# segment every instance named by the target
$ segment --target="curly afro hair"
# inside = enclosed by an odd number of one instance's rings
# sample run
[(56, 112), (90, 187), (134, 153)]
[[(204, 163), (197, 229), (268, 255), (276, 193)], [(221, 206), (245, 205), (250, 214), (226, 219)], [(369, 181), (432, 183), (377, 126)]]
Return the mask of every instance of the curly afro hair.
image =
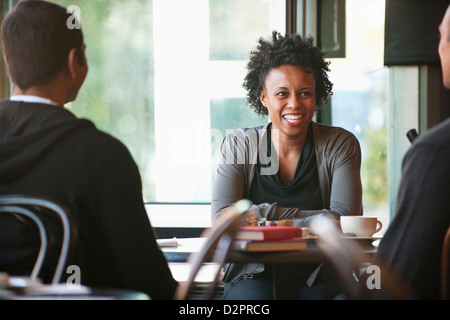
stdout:
[(268, 111), (262, 104), (260, 100), (260, 95), (264, 88), (266, 78), (270, 70), (285, 65), (291, 65), (300, 66), (309, 72), (314, 74), (316, 85), (316, 106), (321, 107), (332, 93), (332, 88), (333, 84), (328, 80), (329, 62), (325, 61), (324, 53), (318, 48), (314, 46), (314, 38), (308, 38), (304, 39), (299, 35), (285, 35), (284, 37), (279, 33), (273, 30), (272, 37), (272, 42), (267, 41), (262, 38), (259, 39), (257, 50), (250, 52), (250, 60), (247, 66), (248, 72), (244, 80), (243, 86), (247, 91), (247, 100), (249, 107), (255, 111), (255, 113), (261, 116), (268, 116)]

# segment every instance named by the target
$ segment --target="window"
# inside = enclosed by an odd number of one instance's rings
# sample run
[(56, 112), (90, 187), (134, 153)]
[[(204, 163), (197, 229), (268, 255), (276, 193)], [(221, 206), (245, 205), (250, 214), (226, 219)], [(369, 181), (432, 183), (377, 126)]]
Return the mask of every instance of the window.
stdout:
[(389, 225), (389, 212), (387, 158), (387, 147), (388, 141), (387, 130), (389, 107), (389, 69), (384, 67), (384, 24), (385, 0), (362, 1), (358, 0), (346, 0), (346, 58), (330, 58), (331, 66), (330, 80), (334, 83), (333, 94), (331, 101), (332, 109), (332, 125), (343, 127), (355, 134), (360, 142), (362, 151), (362, 174), (364, 214), (378, 216), (383, 223), (383, 231)]
[[(142, 174), (144, 198), (147, 202), (196, 203), (210, 203), (212, 185), (215, 175), (220, 145), (228, 130), (265, 123), (268, 119), (259, 117), (246, 107), (245, 94), (242, 85), (249, 52), (260, 37), (267, 37), (274, 28), (284, 32), (284, 12), (280, 1), (268, 0), (170, 0), (142, 0), (138, 1), (80, 0), (76, 4), (80, 9), (80, 17), (85, 37), (89, 67), (89, 74), (78, 98), (70, 107), (76, 115), (92, 119), (99, 128), (108, 132), (125, 143), (133, 155)], [(72, 4), (71, 0), (53, 1), (66, 7)]]

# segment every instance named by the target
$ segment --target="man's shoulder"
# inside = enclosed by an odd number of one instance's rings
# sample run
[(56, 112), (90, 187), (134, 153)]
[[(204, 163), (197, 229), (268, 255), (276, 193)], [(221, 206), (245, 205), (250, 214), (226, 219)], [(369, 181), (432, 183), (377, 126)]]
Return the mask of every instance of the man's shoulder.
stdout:
[(404, 165), (417, 167), (422, 169), (426, 166), (436, 168), (440, 167), (442, 162), (444, 166), (448, 168), (448, 159), (450, 156), (450, 119), (449, 119), (434, 127), (425, 133), (420, 135), (413, 143), (411, 147), (407, 152), (404, 158)]
[(419, 137), (413, 144), (424, 144), (441, 145), (450, 148), (450, 118), (437, 125)]
[(101, 150), (114, 148), (115, 149), (126, 149), (125, 145), (117, 138), (110, 134), (97, 128), (90, 120), (84, 119), (79, 119), (78, 121), (86, 123), (82, 130), (75, 131), (73, 138), (78, 140), (82, 140), (86, 146), (90, 146), (101, 151)]

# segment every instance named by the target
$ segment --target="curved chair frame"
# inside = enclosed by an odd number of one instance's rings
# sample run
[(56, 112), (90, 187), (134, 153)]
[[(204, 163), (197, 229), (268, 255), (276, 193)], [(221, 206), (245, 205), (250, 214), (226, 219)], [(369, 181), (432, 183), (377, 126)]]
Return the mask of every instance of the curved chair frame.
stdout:
[(205, 243), (199, 252), (190, 256), (188, 262), (192, 266), (187, 281), (179, 284), (175, 294), (175, 299), (180, 300), (191, 300), (196, 277), (202, 266), (206, 262), (211, 262), (219, 265), (215, 274), (213, 280), (205, 290), (205, 293), (202, 299), (207, 300), (213, 299), (214, 294), (217, 283), (219, 281), (220, 267), (225, 263), (233, 243), (235, 235), (241, 225), (242, 221), (246, 216), (246, 212), (252, 205), (250, 201), (246, 200), (241, 200), (234, 204), (227, 213), (227, 215), (220, 224), (203, 235), (208, 237)]
[(13, 213), (28, 217), (35, 223), (38, 228), (41, 240), (40, 251), (31, 275), (32, 280), (36, 280), (42, 267), (47, 248), (48, 240), (45, 225), (43, 221), (44, 215), (49, 213), (53, 213), (57, 215), (61, 223), (63, 230), (63, 236), (62, 243), (57, 265), (52, 280), (52, 284), (59, 283), (70, 253), (74, 244), (76, 237), (76, 229), (71, 220), (71, 216), (69, 210), (61, 205), (45, 198), (22, 195), (5, 195), (0, 197), (0, 213)]

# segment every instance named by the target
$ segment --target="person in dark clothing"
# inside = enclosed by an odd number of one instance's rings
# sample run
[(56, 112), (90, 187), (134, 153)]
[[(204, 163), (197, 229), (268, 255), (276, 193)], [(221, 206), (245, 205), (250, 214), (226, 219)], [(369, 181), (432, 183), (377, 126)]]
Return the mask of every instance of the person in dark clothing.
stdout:
[[(43, 1), (22, 1), (4, 19), (1, 32), (4, 56), (10, 77), (14, 85), (14, 93), (10, 100), (0, 102), (0, 194), (25, 194), (44, 197), (62, 204), (70, 209), (78, 229), (78, 236), (74, 258), (71, 263), (81, 268), (81, 284), (95, 287), (131, 289), (146, 293), (153, 299), (172, 299), (177, 285), (162, 253), (158, 247), (144, 206), (139, 171), (128, 150), (122, 143), (109, 135), (98, 130), (90, 120), (79, 119), (62, 106), (75, 99), (88, 71), (82, 32), (79, 28), (67, 28), (66, 22), (71, 15), (67, 13), (65, 8)], [(5, 271), (13, 275), (30, 272), (37, 256), (38, 244), (34, 239), (20, 239), (20, 232), (11, 232), (11, 226), (0, 221), (0, 271)], [(17, 237), (16, 252), (4, 244), (6, 234)]]
[[(399, 188), (396, 209), (396, 215), (379, 245), (378, 258), (391, 264), (417, 299), (438, 299), (440, 292), (441, 256), (443, 240), (450, 223), (450, 118), (417, 139), (404, 157), (401, 182)], [(439, 50), (445, 87), (450, 89), (450, 7), (449, 7), (439, 28), (441, 35)]]

